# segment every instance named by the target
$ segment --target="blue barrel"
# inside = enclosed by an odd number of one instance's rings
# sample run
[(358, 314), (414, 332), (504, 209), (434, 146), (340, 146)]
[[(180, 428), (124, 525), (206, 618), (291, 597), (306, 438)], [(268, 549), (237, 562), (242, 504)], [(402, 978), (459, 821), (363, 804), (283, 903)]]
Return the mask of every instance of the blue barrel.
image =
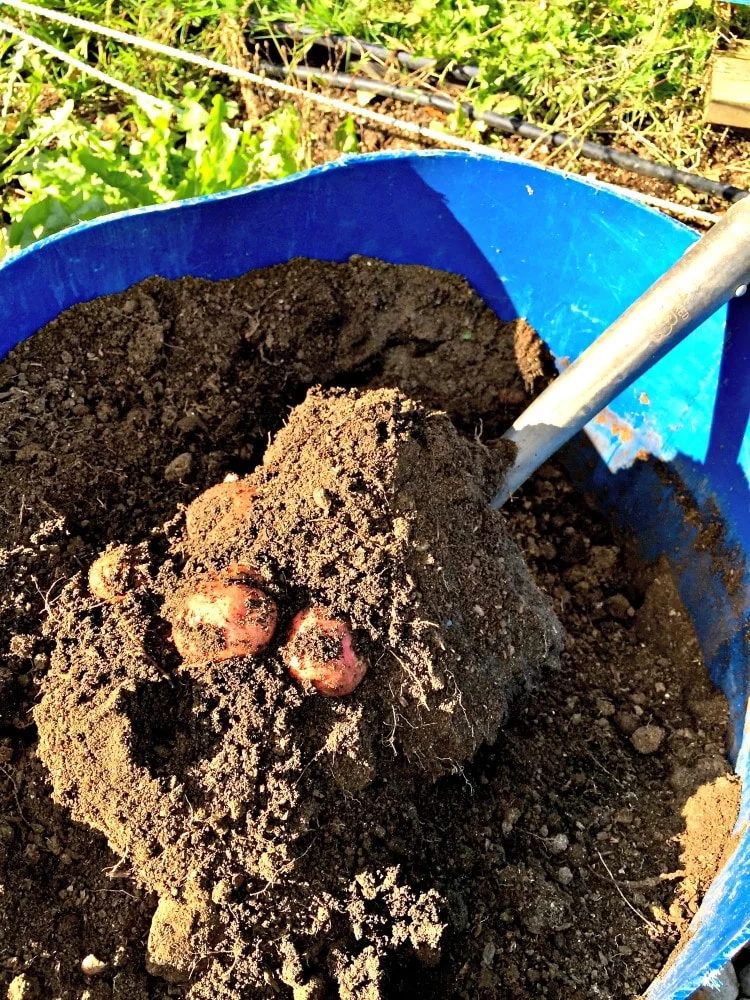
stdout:
[[(540, 333), (561, 365), (577, 356), (698, 237), (688, 228), (595, 184), (529, 164), (459, 153), (429, 152), (356, 157), (245, 190), (129, 212), (80, 225), (16, 255), (0, 267), (0, 356), (72, 304), (123, 290), (149, 276), (227, 278), (300, 255), (341, 262), (356, 253), (395, 263), (421, 264), (462, 274), (502, 318), (525, 317)], [(649, 1000), (684, 999), (750, 939), (750, 783), (747, 776), (750, 738), (745, 738), (750, 652), (750, 575), (745, 557), (741, 588), (728, 592), (721, 572), (700, 544), (696, 523), (687, 523), (677, 493), (687, 488), (701, 512), (723, 521), (726, 547), (750, 555), (750, 294), (714, 316), (615, 401), (565, 453), (574, 482), (597, 495), (602, 506), (636, 532), (647, 560), (664, 553), (673, 567), (685, 605), (692, 616), (713, 681), (729, 698), (732, 733), (731, 758), (744, 782), (737, 848), (696, 914), (691, 941), (649, 991)], [(600, 460), (591, 462), (592, 444)]]

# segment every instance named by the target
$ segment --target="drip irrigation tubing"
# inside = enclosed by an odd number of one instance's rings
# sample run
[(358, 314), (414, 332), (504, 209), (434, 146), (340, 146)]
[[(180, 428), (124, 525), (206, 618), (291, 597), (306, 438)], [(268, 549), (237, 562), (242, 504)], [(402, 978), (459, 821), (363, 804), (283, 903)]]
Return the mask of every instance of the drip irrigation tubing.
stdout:
[[(310, 41), (315, 45), (332, 50), (343, 51), (348, 55), (359, 57), (370, 55), (384, 63), (395, 58), (405, 69), (413, 72), (426, 70), (437, 71), (439, 61), (431, 57), (416, 57), (402, 50), (394, 50), (378, 44), (364, 41), (351, 36), (336, 34), (322, 34), (313, 28), (297, 26), (290, 22), (264, 22), (252, 18), (248, 23), (252, 29), (268, 29), (270, 41), (277, 37), (269, 32), (278, 29), (279, 34), (296, 41)], [(446, 75), (456, 82), (466, 83), (478, 77), (480, 72), (478, 67), (470, 65), (449, 63)]]
[[(351, 89), (420, 106), (431, 107), (449, 114), (461, 109), (469, 119), (482, 122), (496, 132), (515, 135), (554, 147), (567, 147), (590, 159), (698, 192), (734, 202), (746, 197), (749, 192), (738, 187), (646, 158), (634, 153), (604, 145), (589, 139), (581, 139), (560, 131), (550, 131), (516, 116), (505, 115), (490, 111), (481, 112), (470, 102), (457, 102), (446, 96), (430, 93), (418, 87), (409, 88), (346, 72), (324, 70), (298, 64), (290, 67), (265, 60), (260, 65), (262, 71), (277, 78), (296, 77), (300, 80), (318, 82), (340, 89)], [(301, 29), (286, 23), (278, 23), (279, 32), (293, 39), (310, 39), (329, 48), (344, 46), (355, 55), (370, 54), (382, 59), (395, 56), (404, 67), (412, 70), (433, 68), (436, 61), (398, 52), (347, 36), (318, 34), (312, 29)], [(456, 68), (467, 80), (479, 74), (478, 67), (460, 66)], [(252, 26), (261, 27), (260, 22), (255, 21)]]

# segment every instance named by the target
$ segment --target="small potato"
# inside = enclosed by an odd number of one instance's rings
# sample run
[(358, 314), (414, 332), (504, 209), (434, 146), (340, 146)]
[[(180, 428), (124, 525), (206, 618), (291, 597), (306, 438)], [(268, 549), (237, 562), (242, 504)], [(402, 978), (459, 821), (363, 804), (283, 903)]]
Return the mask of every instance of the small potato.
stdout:
[(320, 694), (331, 697), (340, 697), (350, 694), (363, 680), (368, 668), (367, 661), (355, 652), (350, 628), (344, 621), (331, 617), (326, 608), (314, 607), (299, 612), (293, 619), (286, 646), (282, 652), (290, 674), (298, 682), (311, 684)]
[(148, 578), (138, 565), (141, 557), (139, 550), (131, 546), (122, 545), (101, 554), (90, 568), (88, 579), (90, 592), (98, 599), (113, 604), (121, 603), (128, 592), (144, 584)]
[(236, 527), (250, 515), (257, 489), (242, 479), (229, 479), (208, 489), (198, 496), (188, 507), (186, 513), (186, 530), (188, 539), (194, 540), (218, 529), (229, 531)]
[(207, 575), (198, 579), (192, 588), (182, 599), (172, 631), (173, 642), (185, 661), (192, 663), (214, 662), (237, 656), (256, 656), (264, 650), (274, 635), (278, 618), (278, 610), (275, 601), (256, 584), (262, 582), (260, 575), (254, 570), (245, 566), (232, 566), (220, 573)]

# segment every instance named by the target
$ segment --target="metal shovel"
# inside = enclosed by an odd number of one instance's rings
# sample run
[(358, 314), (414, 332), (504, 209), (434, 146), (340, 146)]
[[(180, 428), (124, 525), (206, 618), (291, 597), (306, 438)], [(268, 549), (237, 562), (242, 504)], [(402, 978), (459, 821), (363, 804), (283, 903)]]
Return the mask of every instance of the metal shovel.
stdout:
[(731, 298), (745, 294), (750, 279), (750, 197), (735, 203), (712, 229), (686, 251), (677, 263), (663, 275), (615, 321), (521, 414), (503, 437), (517, 445), (516, 457), (491, 505), (497, 509), (558, 449), (643, 373)]

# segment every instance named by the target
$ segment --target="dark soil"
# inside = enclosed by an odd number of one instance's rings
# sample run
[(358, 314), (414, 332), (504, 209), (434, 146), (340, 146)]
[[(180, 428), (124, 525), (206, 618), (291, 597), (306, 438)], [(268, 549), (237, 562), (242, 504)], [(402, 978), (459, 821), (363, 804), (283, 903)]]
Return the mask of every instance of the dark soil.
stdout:
[[(187, 531), (172, 523), (168, 536), (153, 535), (151, 566), (144, 552), (134, 590), (110, 603), (84, 592), (78, 580), (68, 586), (47, 628), (57, 641), (38, 710), (39, 753), (50, 772), (56, 797), (79, 820), (102, 831), (118, 854), (128, 858), (138, 880), (170, 904), (206, 915), (198, 922), (236, 955), (234, 976), (239, 986), (267, 993), (264, 973), (277, 973), (291, 952), (305, 959), (290, 986), (304, 987), (333, 961), (332, 954), (369, 938), (379, 963), (397, 942), (439, 959), (445, 901), (422, 879), (392, 878), (395, 903), (364, 932), (369, 917), (350, 901), (351, 875), (340, 872), (340, 852), (363, 842), (377, 817), (367, 807), (376, 798), (378, 817), (388, 816), (414, 797), (418, 785), (458, 771), (484, 742), (493, 742), (519, 696), (528, 692), (543, 670), (558, 666), (563, 636), (548, 599), (534, 587), (517, 546), (506, 535), (502, 515), (487, 506), (501, 474), (486, 447), (460, 438), (445, 414), (426, 411), (394, 389), (315, 392), (293, 411), (256, 472), (243, 482), (255, 491), (251, 509), (239, 520), (200, 510)], [(285, 667), (286, 633), (293, 615), (310, 607), (325, 609), (326, 618), (345, 619), (370, 667), (364, 683), (344, 700), (292, 683)], [(226, 585), (243, 587), (243, 608), (266, 629), (280, 620), (270, 646), (256, 654), (212, 659), (223, 651), (224, 629), (202, 626), (188, 633), (190, 647), (181, 663), (169, 638), (169, 625), (184, 622), (185, 601), (205, 592), (226, 595)], [(175, 980), (188, 979), (201, 951), (194, 943), (172, 962), (162, 957), (163, 943), (152, 928), (148, 959)], [(247, 902), (259, 894), (278, 921), (264, 928)], [(321, 634), (310, 650), (315, 657), (335, 658), (335, 643)], [(326, 833), (345, 821), (349, 835), (326, 846)], [(376, 870), (365, 870), (374, 892), (382, 892)]]
[[(343, 265), (298, 261), (226, 282), (150, 280), (121, 295), (73, 308), (0, 364), (3, 633), (9, 636), (0, 674), (0, 985), (13, 997), (107, 998), (396, 997), (416, 990), (425, 997), (633, 997), (645, 988), (683, 935), (727, 847), (740, 792), (725, 760), (726, 705), (706, 679), (694, 633), (666, 565), (647, 566), (549, 463), (500, 516), (485, 508), (501, 458), (490, 443), (552, 372), (548, 357), (524, 322), (500, 323), (460, 278), (360, 259)], [(181, 667), (164, 626), (181, 585), (242, 557), (256, 564), (280, 608), (279, 643), (293, 613), (314, 599), (347, 616), (371, 669), (349, 697), (330, 700), (291, 683), (273, 643), (257, 668), (230, 658), (198, 672)], [(229, 473), (250, 474), (259, 491), (248, 533), (188, 543), (180, 507)], [(87, 567), (108, 542), (138, 543), (149, 577), (120, 606), (108, 607), (87, 597)], [(554, 621), (528, 580), (510, 539), (514, 539), (564, 627), (568, 643), (558, 662)], [(401, 389), (364, 396), (315, 394), (289, 416), (314, 384)], [(508, 699), (525, 690), (541, 665), (542, 682), (499, 732)], [(488, 689), (489, 665), (501, 650), (514, 668)], [(57, 797), (37, 753), (34, 705)], [(341, 434), (325, 435), (339, 415)]]

